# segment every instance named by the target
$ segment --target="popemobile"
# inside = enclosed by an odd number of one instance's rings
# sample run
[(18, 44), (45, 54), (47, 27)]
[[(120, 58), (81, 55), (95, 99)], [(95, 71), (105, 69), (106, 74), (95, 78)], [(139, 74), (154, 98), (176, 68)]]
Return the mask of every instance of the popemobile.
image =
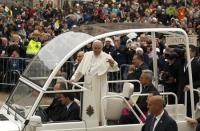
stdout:
[[(103, 39), (117, 35), (124, 35), (140, 33), (147, 33), (151, 34), (153, 54), (153, 67), (155, 80), (154, 85), (158, 88), (157, 64), (156, 55), (156, 33), (161, 33), (165, 35), (172, 35), (175, 37), (183, 37), (185, 41), (187, 55), (187, 59), (189, 62), (189, 38), (185, 31), (179, 28), (170, 28), (162, 26), (148, 24), (148, 25), (133, 23), (131, 24), (104, 24), (84, 25), (74, 28), (74, 30), (62, 34), (49, 41), (33, 59), (20, 77), (13, 91), (0, 109), (0, 130), (3, 131), (140, 131), (143, 125), (142, 121), (132, 108), (125, 98), (128, 97), (134, 101), (135, 98), (142, 95), (150, 95), (148, 94), (141, 94), (141, 84), (139, 92), (134, 92), (134, 83), (141, 83), (137, 80), (126, 80), (108, 81), (108, 83), (114, 83), (123, 85), (122, 93), (108, 92), (101, 100), (100, 107), (95, 105), (95, 97), (87, 87), (85, 87), (80, 83), (71, 83), (65, 78), (57, 75), (65, 63), (66, 67), (71, 65), (66, 63), (66, 61), (79, 50), (88, 44), (94, 42), (92, 41)], [(45, 122), (43, 121), (44, 117), (43, 110), (50, 105), (55, 95), (64, 92), (74, 92), (77, 96), (76, 101), (80, 107), (80, 116), (81, 120), (65, 121), (49, 121)], [(169, 115), (175, 119), (177, 123), (179, 131), (194, 131), (191, 125), (186, 122), (186, 104), (178, 104), (176, 95), (170, 92), (162, 92), (161, 95), (166, 96), (173, 95), (175, 99), (175, 103), (170, 105), (166, 105), (165, 109), (168, 111)], [(120, 125), (118, 121), (120, 117), (121, 111), (124, 107), (129, 108), (133, 113), (140, 123), (136, 124), (130, 124)], [(65, 90), (54, 91), (52, 87), (56, 80), (58, 79), (64, 82), (68, 88)], [(193, 88), (190, 88), (192, 116), (195, 119), (195, 112), (193, 99)], [(190, 63), (188, 66), (190, 87), (193, 87), (191, 68)], [(101, 114), (101, 119), (97, 118), (97, 106)], [(142, 116), (147, 117), (138, 109)], [(69, 87), (73, 85), (73, 88)]]

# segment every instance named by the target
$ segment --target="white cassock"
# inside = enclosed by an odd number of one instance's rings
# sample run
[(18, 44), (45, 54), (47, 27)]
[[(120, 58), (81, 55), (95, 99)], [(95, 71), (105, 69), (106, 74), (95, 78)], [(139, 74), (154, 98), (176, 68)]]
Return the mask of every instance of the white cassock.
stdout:
[[(101, 52), (99, 56), (95, 56), (93, 52), (94, 51), (90, 51), (85, 53), (83, 58), (77, 69), (71, 79), (72, 81), (73, 79), (76, 83), (84, 74), (84, 87), (85, 87), (91, 91), (95, 97), (96, 108), (97, 114), (97, 119), (98, 117), (100, 122), (101, 120), (100, 115), (101, 117), (100, 110), (101, 98), (107, 94), (108, 89), (107, 76), (107, 72), (114, 72), (119, 70), (117, 62), (115, 61), (113, 59), (110, 55), (105, 53), (106, 52)], [(111, 67), (108, 61), (107, 63), (108, 59), (112, 59), (114, 62), (114, 65), (112, 66)]]

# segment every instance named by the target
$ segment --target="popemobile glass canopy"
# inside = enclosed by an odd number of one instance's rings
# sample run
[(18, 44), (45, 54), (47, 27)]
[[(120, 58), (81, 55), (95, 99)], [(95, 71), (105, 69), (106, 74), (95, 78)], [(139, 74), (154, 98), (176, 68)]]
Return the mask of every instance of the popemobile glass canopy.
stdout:
[(70, 52), (74, 50), (74, 52), (77, 51), (82, 48), (85, 44), (80, 45), (80, 44), (89, 39), (95, 36), (106, 33), (119, 30), (133, 29), (136, 28), (162, 28), (166, 26), (159, 25), (147, 24), (129, 23), (125, 24), (121, 24), (117, 23), (119, 24), (101, 24), (83, 25), (80, 27), (74, 28), (74, 30), (69, 32), (64, 33), (56, 37), (47, 43), (41, 50), (38, 54), (38, 55), (34, 57), (33, 61), (28, 66), (23, 74), (24, 77), (30, 80), (40, 86), (43, 87), (46, 81), (59, 62)]
[(43, 86), (51, 73), (57, 65), (66, 55), (67, 54), (83, 42), (88, 39), (92, 37), (93, 36), (84, 33), (76, 32), (68, 32), (60, 35), (47, 43), (48, 44), (41, 49), (41, 50), (26, 69), (23, 75), (25, 77), (42, 87), (44, 87)]

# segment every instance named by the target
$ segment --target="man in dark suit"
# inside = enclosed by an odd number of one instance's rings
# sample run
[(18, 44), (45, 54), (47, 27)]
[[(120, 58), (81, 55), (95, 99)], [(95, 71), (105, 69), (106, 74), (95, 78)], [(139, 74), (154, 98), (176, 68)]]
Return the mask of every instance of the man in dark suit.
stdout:
[[(185, 79), (183, 83), (185, 87), (184, 91), (188, 91), (187, 94), (187, 116), (191, 117), (191, 105), (190, 101), (189, 82), (188, 67), (188, 63), (191, 63), (192, 74), (193, 82), (193, 88), (196, 89), (200, 87), (200, 73), (197, 72), (200, 72), (200, 58), (198, 57), (197, 56), (197, 50), (195, 46), (193, 45), (191, 45), (189, 46), (190, 50), (190, 60), (185, 66), (184, 71), (185, 75)], [(195, 106), (199, 99), (199, 97), (197, 92), (194, 92), (194, 104)]]
[(164, 109), (164, 101), (161, 96), (160, 96), (156, 95), (158, 96), (153, 96), (149, 97), (147, 103), (148, 101), (148, 107), (150, 113), (152, 113), (148, 116), (147, 117), (146, 121), (142, 129), (142, 131), (178, 131), (177, 123), (172, 119)]
[[(140, 77), (142, 73), (142, 70), (150, 69), (149, 68), (144, 62), (144, 58), (142, 54), (136, 54), (133, 56), (133, 60), (132, 61), (135, 68), (134, 68), (132, 72), (128, 74), (128, 79), (131, 80), (135, 80), (133, 79), (139, 80)], [(139, 91), (139, 85), (136, 85), (134, 82), (135, 87), (134, 91)]]
[(62, 112), (62, 113), (59, 114), (58, 116), (59, 116), (57, 120), (58, 121), (62, 121), (77, 120), (81, 120), (80, 117), (80, 108), (78, 104), (74, 101), (74, 94), (70, 92), (66, 92), (68, 93), (64, 93), (60, 94), (60, 98), (61, 102), (64, 106), (64, 108)]
[[(60, 98), (60, 94), (55, 94), (55, 97), (49, 107), (44, 110), (46, 112), (48, 119), (47, 121), (57, 121), (59, 116), (59, 114), (63, 113), (62, 112), (62, 109), (64, 109), (64, 105), (61, 103)], [(64, 82), (57, 82), (54, 86), (54, 91), (62, 90), (66, 90), (66, 86)]]
[(142, 70), (149, 69), (148, 67), (144, 62), (144, 58), (142, 54), (135, 54), (133, 57), (133, 58), (132, 62), (135, 67), (135, 68), (132, 74), (129, 74), (128, 79), (139, 79), (142, 72)]
[[(143, 70), (141, 75), (140, 77), (140, 81), (142, 85), (142, 91), (141, 93), (143, 94), (148, 93), (159, 94), (159, 93), (155, 87), (152, 83), (153, 76), (153, 72), (150, 70)], [(120, 124), (126, 124), (135, 123), (139, 123), (135, 116), (133, 115), (131, 111), (129, 111), (129, 115), (123, 115), (123, 113), (120, 119)], [(137, 99), (136, 103), (141, 110), (144, 114), (147, 114), (148, 111), (147, 106), (147, 96), (139, 96), (138, 101)], [(133, 109), (138, 115), (138, 116), (142, 116), (141, 115), (138, 110), (134, 106)], [(131, 105), (134, 105), (133, 103), (130, 102)]]
[[(180, 57), (179, 56), (175, 51), (173, 48), (166, 48), (164, 57), (165, 55), (166, 62), (164, 67), (160, 74), (160, 81), (164, 86), (165, 93), (166, 92), (172, 92), (176, 94), (176, 95), (179, 94), (178, 91), (180, 87), (180, 83), (184, 81), (182, 80), (183, 74), (183, 64)], [(175, 100), (173, 96), (168, 96), (168, 104), (174, 104), (175, 102)]]
[[(153, 72), (150, 70), (143, 70), (141, 75), (140, 77), (140, 81), (142, 85), (142, 91), (141, 93), (143, 94), (148, 93), (152, 93), (156, 94), (155, 93), (159, 94), (158, 91), (152, 83), (153, 77)], [(137, 104), (140, 108), (142, 112), (146, 114), (148, 112), (147, 105), (147, 96), (140, 96), (137, 101), (136, 104), (137, 102)]]

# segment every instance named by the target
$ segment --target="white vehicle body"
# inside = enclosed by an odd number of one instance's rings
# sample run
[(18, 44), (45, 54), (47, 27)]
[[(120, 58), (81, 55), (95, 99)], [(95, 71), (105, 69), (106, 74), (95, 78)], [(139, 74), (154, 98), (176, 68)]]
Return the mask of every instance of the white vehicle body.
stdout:
[[(101, 125), (99, 125), (98, 118), (96, 117), (94, 97), (87, 88), (78, 85), (77, 83), (72, 83), (80, 88), (79, 89), (65, 90), (61, 90), (60, 92), (83, 92), (83, 100), (81, 101), (82, 121), (60, 122), (42, 123), (39, 116), (35, 116), (35, 112), (44, 94), (55, 93), (55, 91), (49, 91), (48, 89), (53, 79), (55, 79), (57, 73), (65, 62), (76, 52), (83, 47), (89, 43), (93, 42), (95, 40), (100, 39), (111, 36), (132, 33), (132, 32), (137, 33), (148, 32), (152, 34), (153, 51), (155, 56), (156, 52), (155, 35), (156, 32), (161, 33), (171, 34), (173, 32), (174, 34), (181, 35), (185, 37), (186, 44), (187, 58), (189, 61), (189, 46), (188, 37), (185, 31), (181, 29), (177, 28), (142, 28), (138, 26), (138, 29), (127, 29), (110, 32), (95, 36), (92, 36), (85, 33), (75, 32), (68, 32), (60, 35), (55, 38), (49, 42), (46, 46), (42, 48), (38, 55), (34, 57), (33, 61), (29, 64), (27, 68), (24, 72), (14, 90), (8, 99), (5, 103), (0, 110), (0, 114), (7, 118), (7, 120), (0, 120), (0, 129), (3, 131), (114, 131), (140, 131), (143, 125), (143, 124), (113, 125), (108, 125), (106, 121), (106, 112), (103, 105), (103, 102), (98, 104), (102, 104), (102, 108), (103, 120)], [(178, 125), (178, 131), (193, 131), (194, 129), (186, 122), (185, 117), (185, 111), (181, 114), (178, 107), (186, 107), (175, 103), (175, 113), (176, 121)], [(102, 98), (102, 101), (110, 97), (112, 98), (117, 97), (123, 101), (123, 97), (120, 96), (120, 94), (114, 93), (115, 95)], [(191, 65), (188, 65), (190, 82), (190, 86), (193, 87), (192, 82), (191, 69)], [(157, 66), (156, 60), (154, 57), (154, 73), (157, 72)], [(87, 111), (89, 107), (93, 107), (93, 112), (89, 115)], [(194, 119), (194, 104), (192, 101), (192, 114)], [(191, 90), (191, 100), (193, 100), (193, 93)], [(32, 92), (36, 92), (35, 96)], [(157, 78), (156, 74), (154, 78)], [(181, 118), (177, 116), (181, 115)]]

